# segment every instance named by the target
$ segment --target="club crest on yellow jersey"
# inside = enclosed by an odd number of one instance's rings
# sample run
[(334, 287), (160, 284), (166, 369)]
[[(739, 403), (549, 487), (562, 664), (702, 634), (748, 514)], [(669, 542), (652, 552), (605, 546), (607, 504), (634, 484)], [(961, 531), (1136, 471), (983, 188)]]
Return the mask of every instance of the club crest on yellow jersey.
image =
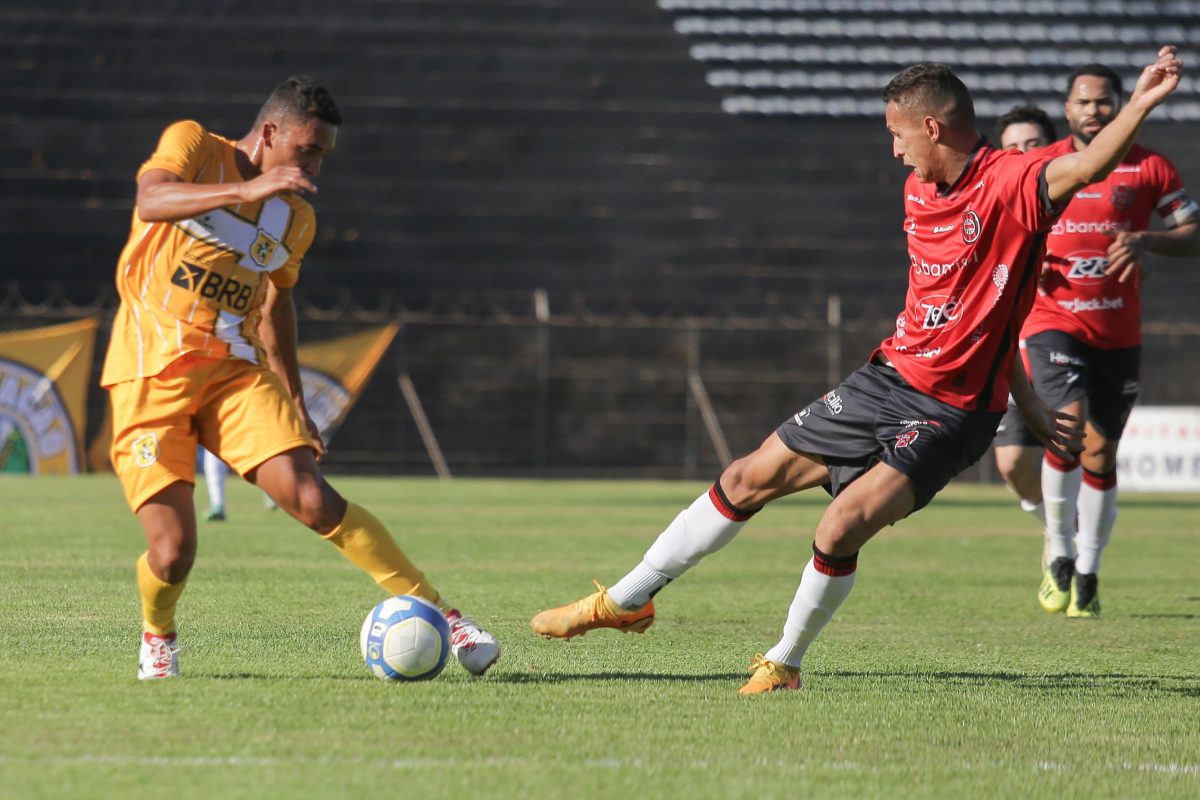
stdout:
[(253, 261), (260, 266), (266, 268), (270, 267), (272, 262), (273, 257), (279, 245), (278, 241), (260, 228), (257, 233), (257, 236), (250, 249), (250, 255)]

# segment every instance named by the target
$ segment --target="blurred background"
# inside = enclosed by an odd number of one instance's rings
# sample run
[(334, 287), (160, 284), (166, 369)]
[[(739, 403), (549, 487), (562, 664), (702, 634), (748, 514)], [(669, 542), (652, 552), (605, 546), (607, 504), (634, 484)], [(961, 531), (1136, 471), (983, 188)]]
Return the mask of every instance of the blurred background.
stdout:
[[(96, 379), (116, 301), (111, 275), (128, 232), (136, 170), (170, 122), (188, 117), (235, 139), (245, 133), (270, 89), (289, 73), (315, 76), (332, 90), (346, 119), (313, 201), (320, 228), (298, 285), (302, 341), (320, 341), (395, 322), (400, 329), (337, 435), (327, 465), (340, 472), (433, 474), (430, 434), (453, 475), (711, 477), (725, 458), (753, 448), (784, 418), (833, 386), (891, 332), (907, 283), (901, 188), (907, 171), (892, 159), (878, 91), (901, 68), (920, 59), (949, 62), (974, 92), (983, 132), (1014, 103), (1032, 99), (1061, 126), (1066, 73), (1086, 61), (1104, 61), (1131, 83), (1161, 43), (1175, 43), (1193, 64), (1200, 40), (1200, 4), (1189, 2), (1054, 2), (1035, 0), (297, 0), (186, 2), (179, 0), (7, 0), (0, 4), (0, 330), (17, 330), (96, 315), (101, 320), (94, 369)], [(1150, 260), (1144, 307), (1143, 403), (1191, 404), (1200, 393), (1195, 363), (1200, 272), (1194, 260)], [(1200, 191), (1200, 87), (1194, 70), (1139, 140), (1171, 158), (1194, 193)], [(104, 417), (105, 393), (90, 381), (86, 439), (93, 439)], [(965, 477), (991, 480), (990, 457)]]

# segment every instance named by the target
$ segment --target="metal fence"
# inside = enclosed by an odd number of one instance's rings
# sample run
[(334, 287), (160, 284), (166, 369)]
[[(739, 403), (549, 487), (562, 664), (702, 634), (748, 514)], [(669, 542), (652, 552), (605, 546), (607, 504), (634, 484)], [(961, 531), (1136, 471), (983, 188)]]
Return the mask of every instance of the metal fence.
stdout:
[[(714, 300), (710, 307), (686, 306), (674, 298), (570, 296), (552, 299), (541, 291), (530, 293), (482, 292), (400, 299), (380, 293), (364, 299), (347, 292), (319, 304), (301, 296), (299, 303), (303, 340), (325, 339), (386, 321), (399, 321), (403, 328), (332, 444), (328, 468), (348, 473), (429, 474), (437, 472), (439, 452), (450, 475), (601, 476), (708, 478), (726, 461), (757, 446), (785, 417), (834, 386), (864, 359), (893, 326), (893, 315), (873, 302), (842, 298), (769, 298), (753, 309), (735, 308)], [(1196, 403), (1200, 390), (1192, 355), (1200, 341), (1200, 324), (1146, 322), (1143, 403)], [(57, 286), (35, 292), (11, 286), (0, 292), (0, 327), (10, 329), (93, 315), (109, 320), (116, 303), (111, 291), (83, 301)], [(96, 388), (89, 402), (89, 437), (103, 416), (104, 393)], [(992, 479), (989, 458), (965, 477)], [(108, 334), (104, 325), (97, 352), (102, 355)]]

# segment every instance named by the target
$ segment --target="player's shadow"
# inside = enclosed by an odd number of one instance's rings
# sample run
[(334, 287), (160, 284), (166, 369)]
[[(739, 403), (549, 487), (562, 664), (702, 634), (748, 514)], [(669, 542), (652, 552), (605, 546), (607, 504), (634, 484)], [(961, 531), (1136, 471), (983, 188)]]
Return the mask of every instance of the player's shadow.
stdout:
[(369, 674), (322, 674), (300, 675), (285, 675), (249, 672), (208, 673), (188, 671), (188, 677), (226, 681), (270, 681), (274, 682), (295, 681), (373, 681), (378, 679)]
[(965, 686), (983, 687), (990, 683), (1000, 682), (1043, 694), (1076, 694), (1082, 691), (1100, 691), (1108, 693), (1133, 695), (1160, 694), (1200, 697), (1200, 676), (1172, 676), (1114, 673), (1087, 673), (1073, 672), (1053, 674), (1032, 674), (1008, 672), (968, 672), (942, 671), (926, 673), (835, 671), (829, 672), (816, 671), (813, 676), (892, 680), (908, 682), (927, 680)]
[(513, 672), (494, 675), (490, 679), (495, 682), (521, 684), (525, 683), (536, 684), (600, 681), (703, 683), (713, 682), (725, 683), (736, 680), (744, 680), (748, 673), (695, 674), (637, 672), (615, 672), (575, 673), (539, 672)]

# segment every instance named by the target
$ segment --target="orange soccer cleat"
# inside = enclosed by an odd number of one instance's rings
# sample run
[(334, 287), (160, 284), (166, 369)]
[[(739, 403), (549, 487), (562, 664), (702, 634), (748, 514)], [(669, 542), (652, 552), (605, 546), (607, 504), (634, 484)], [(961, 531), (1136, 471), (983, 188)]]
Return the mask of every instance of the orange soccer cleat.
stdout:
[(752, 695), (781, 690), (797, 690), (801, 688), (801, 681), (798, 667), (792, 667), (766, 659), (762, 654), (757, 654), (748, 670), (753, 673), (747, 682), (738, 692), (742, 695)]
[(625, 610), (609, 599), (605, 587), (594, 581), (598, 591), (570, 604), (543, 611), (535, 616), (531, 622), (533, 632), (543, 637), (567, 639), (600, 628), (613, 628), (623, 632), (643, 633), (654, 623), (654, 606), (652, 601), (639, 609)]

